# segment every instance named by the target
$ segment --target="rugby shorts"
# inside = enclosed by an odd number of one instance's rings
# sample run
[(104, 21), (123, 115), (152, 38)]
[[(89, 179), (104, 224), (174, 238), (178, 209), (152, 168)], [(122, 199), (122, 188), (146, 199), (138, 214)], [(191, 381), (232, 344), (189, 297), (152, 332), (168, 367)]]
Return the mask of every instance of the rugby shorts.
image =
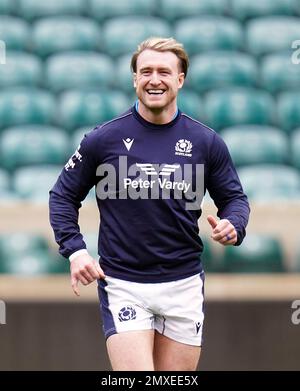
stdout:
[(154, 329), (159, 333), (181, 343), (197, 346), (202, 346), (202, 334), (204, 318), (204, 272), (187, 278), (169, 282), (157, 283), (139, 283), (122, 280), (108, 276), (104, 279), (98, 280), (98, 291), (100, 302), (100, 308), (103, 324), (103, 329), (106, 339), (114, 334), (130, 331), (145, 330)]

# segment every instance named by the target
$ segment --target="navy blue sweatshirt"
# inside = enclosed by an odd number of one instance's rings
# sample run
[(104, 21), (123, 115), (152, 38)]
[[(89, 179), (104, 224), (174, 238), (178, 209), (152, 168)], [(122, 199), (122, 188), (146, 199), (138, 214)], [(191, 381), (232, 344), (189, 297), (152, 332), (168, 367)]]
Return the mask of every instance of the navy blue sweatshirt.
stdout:
[[(201, 254), (203, 250), (203, 244), (199, 235), (198, 220), (201, 215), (201, 207), (189, 207), (196, 198), (191, 196), (199, 189), (197, 185), (203, 181), (204, 191), (208, 190), (218, 209), (218, 217), (228, 219), (234, 226), (238, 235), (237, 246), (242, 242), (249, 215), (249, 206), (227, 148), (223, 141), (214, 131), (197, 121), (178, 111), (177, 116), (168, 124), (158, 125), (148, 122), (132, 107), (128, 112), (113, 120), (98, 126), (86, 135), (78, 148), (66, 165), (50, 193), (50, 220), (61, 255), (68, 257), (76, 251), (86, 248), (78, 223), (78, 212), (82, 202), (91, 188), (95, 186), (98, 194), (96, 198), (101, 217), (100, 222), (98, 249), (100, 264), (106, 274), (113, 277), (136, 282), (164, 282), (185, 278), (202, 271)], [(200, 166), (205, 168), (202, 176), (201, 169), (197, 171)]]

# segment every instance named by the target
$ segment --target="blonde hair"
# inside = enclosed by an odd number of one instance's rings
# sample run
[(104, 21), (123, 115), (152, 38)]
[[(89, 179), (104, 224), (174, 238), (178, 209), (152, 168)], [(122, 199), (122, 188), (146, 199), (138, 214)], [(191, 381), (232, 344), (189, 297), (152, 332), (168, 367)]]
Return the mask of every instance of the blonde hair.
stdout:
[(141, 52), (147, 49), (154, 50), (160, 52), (164, 52), (169, 51), (173, 53), (178, 57), (180, 65), (181, 70), (186, 77), (189, 65), (189, 59), (187, 54), (182, 44), (178, 42), (173, 38), (150, 37), (139, 44), (131, 59), (131, 68), (132, 72), (136, 73), (136, 69), (137, 59)]

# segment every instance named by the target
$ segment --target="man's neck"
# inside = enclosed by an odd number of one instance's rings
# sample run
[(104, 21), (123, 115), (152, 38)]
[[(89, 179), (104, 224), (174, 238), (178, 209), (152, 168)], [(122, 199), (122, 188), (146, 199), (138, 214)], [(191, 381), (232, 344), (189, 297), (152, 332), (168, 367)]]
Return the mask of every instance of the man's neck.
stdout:
[(175, 104), (167, 108), (161, 109), (149, 109), (138, 100), (135, 105), (137, 111), (145, 120), (154, 124), (163, 125), (161, 124), (166, 124), (172, 121), (176, 116), (178, 112), (178, 110), (175, 101)]

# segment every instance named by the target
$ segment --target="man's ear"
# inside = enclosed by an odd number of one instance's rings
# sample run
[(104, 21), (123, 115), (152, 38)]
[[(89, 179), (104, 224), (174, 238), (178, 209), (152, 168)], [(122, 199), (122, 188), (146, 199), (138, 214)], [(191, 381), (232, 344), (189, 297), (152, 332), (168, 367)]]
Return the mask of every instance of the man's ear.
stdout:
[(136, 83), (137, 85), (136, 81), (137, 77), (136, 73), (133, 73), (133, 85), (135, 89), (136, 87)]
[(185, 75), (182, 71), (178, 76), (178, 89), (181, 89), (183, 86), (185, 79)]

